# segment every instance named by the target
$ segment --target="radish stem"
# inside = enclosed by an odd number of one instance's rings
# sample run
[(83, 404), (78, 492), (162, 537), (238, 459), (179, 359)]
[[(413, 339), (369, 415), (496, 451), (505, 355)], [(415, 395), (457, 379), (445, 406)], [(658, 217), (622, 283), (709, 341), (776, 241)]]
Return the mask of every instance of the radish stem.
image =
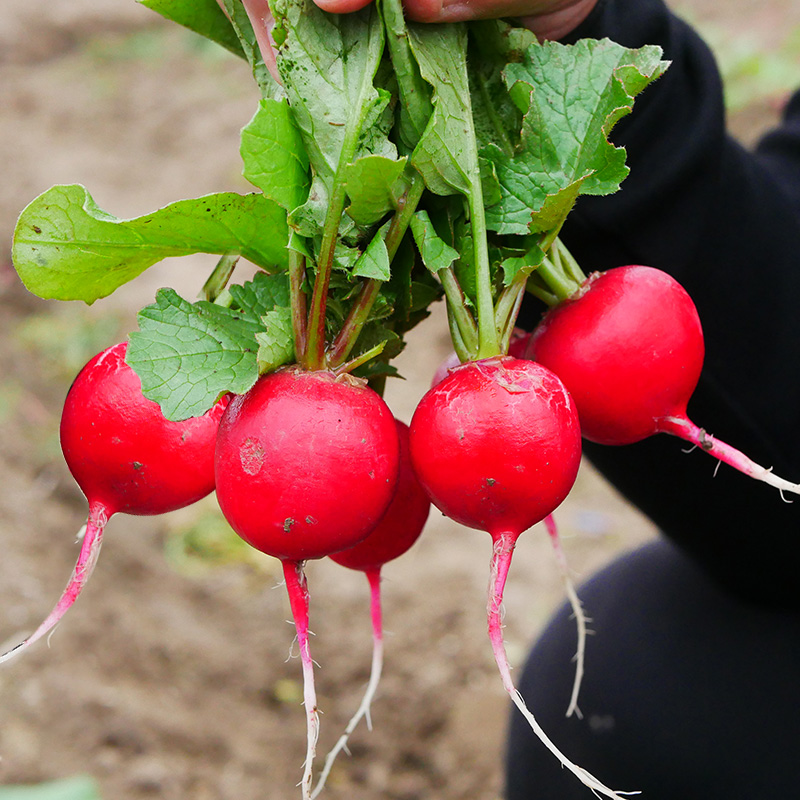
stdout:
[(303, 674), (304, 697), (307, 725), (307, 750), (301, 786), (303, 800), (310, 800), (311, 794), (313, 764), (319, 732), (319, 721), (314, 679), (313, 662), (310, 655), (309, 644), (309, 595), (302, 562), (283, 560), (283, 568), (289, 600), (297, 635)]
[(501, 613), (503, 593), (517, 537), (516, 533), (506, 532), (492, 533), (493, 547), (490, 576), (488, 609), (488, 630), (493, 652), (505, 689), (538, 738), (557, 759), (585, 785), (598, 794), (616, 800), (622, 800), (623, 795), (637, 794), (639, 792), (617, 792), (608, 788), (587, 771), (570, 761), (549, 738), (526, 705), (524, 699), (514, 685), (503, 639)]
[(373, 637), (373, 649), (371, 671), (368, 685), (359, 707), (347, 725), (345, 730), (327, 756), (321, 775), (311, 796), (311, 800), (317, 797), (322, 790), (335, 760), (340, 752), (346, 748), (349, 737), (355, 729), (362, 718), (366, 718), (367, 729), (372, 730), (372, 724), (370, 712), (371, 704), (377, 690), (381, 677), (383, 662), (383, 639), (382, 616), (380, 585), (380, 567), (369, 570), (365, 573), (369, 582), (371, 598), (371, 610)]
[(566, 715), (568, 717), (574, 713), (581, 720), (583, 716), (577, 704), (581, 684), (584, 673), (585, 647), (587, 632), (587, 620), (571, 579), (567, 562), (561, 544), (555, 520), (552, 514), (546, 517), (544, 521), (550, 538), (566, 591), (576, 623), (578, 635), (577, 651), (575, 657), (576, 669), (572, 692)]
[(800, 495), (800, 484), (790, 482), (774, 474), (770, 468), (766, 468), (754, 462), (739, 450), (717, 439), (691, 422), (688, 418), (680, 416), (669, 416), (657, 421), (657, 432), (669, 433), (697, 446), (713, 457), (750, 477), (764, 482), (780, 490)]
[(303, 285), (306, 279), (305, 257), (295, 250), (290, 249), (288, 255), (288, 269), (290, 290), (293, 334), (296, 360), (301, 363), (305, 361), (308, 343), (308, 336), (307, 303)]
[(58, 624), (68, 609), (74, 604), (92, 573), (97, 561), (102, 543), (103, 533), (109, 515), (105, 507), (96, 503), (91, 505), (78, 558), (69, 581), (56, 605), (47, 617), (34, 632), (22, 642), (0, 656), (0, 664), (19, 654), (45, 635)]

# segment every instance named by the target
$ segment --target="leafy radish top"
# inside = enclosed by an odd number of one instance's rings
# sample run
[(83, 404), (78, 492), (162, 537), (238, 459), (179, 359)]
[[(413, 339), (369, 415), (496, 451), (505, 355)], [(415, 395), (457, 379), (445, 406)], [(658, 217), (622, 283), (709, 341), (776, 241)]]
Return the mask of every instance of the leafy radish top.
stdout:
[[(142, 217), (121, 220), (98, 208), (83, 186), (55, 186), (31, 202), (20, 216), (13, 243), (14, 264), (28, 289), (42, 297), (95, 302), (163, 258), (201, 252), (221, 257), (205, 287), (205, 299), (194, 303), (165, 288), (139, 316), (140, 330), (131, 336), (127, 360), (141, 377), (144, 394), (159, 403), (168, 419), (202, 415), (224, 392), (243, 393), (263, 374), (285, 364), (353, 371), (377, 382), (395, 372), (390, 360), (403, 348), (403, 334), (427, 315), (431, 302), (446, 294), (455, 346), (462, 360), (505, 352), (519, 301), (533, 270), (548, 268), (548, 252), (578, 195), (613, 193), (625, 176), (624, 152), (606, 138), (616, 121), (631, 110), (634, 96), (666, 69), (657, 46), (630, 50), (607, 40), (538, 44), (530, 32), (496, 21), (443, 25), (406, 24), (398, 0), (387, 0), (350, 15), (326, 15), (310, 0), (280, 0), (274, 4), (277, 82), (265, 65), (254, 28), (242, 0), (225, 0), (225, 14), (213, 0), (146, 0), (144, 4), (248, 59), (262, 97), (241, 138), (242, 171), (255, 187), (251, 195), (226, 192), (177, 201)], [(262, 269), (253, 282), (229, 285), (239, 256)]]

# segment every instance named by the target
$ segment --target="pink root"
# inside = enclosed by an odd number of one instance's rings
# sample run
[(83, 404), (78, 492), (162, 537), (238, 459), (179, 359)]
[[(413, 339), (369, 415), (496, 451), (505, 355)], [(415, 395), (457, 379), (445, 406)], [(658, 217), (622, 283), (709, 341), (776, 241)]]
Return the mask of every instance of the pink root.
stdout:
[(583, 717), (578, 706), (578, 698), (584, 673), (585, 647), (588, 621), (570, 576), (569, 569), (561, 544), (553, 514), (546, 516), (544, 521), (548, 531), (565, 588), (576, 623), (578, 637), (577, 648), (575, 656), (576, 669), (572, 692), (566, 715), (568, 717), (574, 713), (579, 719)]
[(596, 793), (615, 800), (623, 800), (623, 795), (636, 794), (637, 792), (616, 792), (607, 787), (587, 771), (570, 761), (556, 746), (547, 735), (526, 705), (524, 700), (514, 685), (503, 639), (501, 612), (504, 588), (517, 537), (513, 532), (493, 534), (493, 551), (491, 566), (488, 605), (488, 631), (494, 655), (504, 687), (514, 703), (525, 718), (536, 735), (565, 768), (571, 772), (585, 785)]
[(327, 756), (323, 769), (317, 784), (311, 796), (312, 800), (318, 796), (323, 789), (334, 762), (341, 751), (346, 749), (349, 738), (363, 717), (366, 718), (367, 728), (372, 731), (370, 709), (380, 681), (383, 663), (383, 639), (382, 616), (380, 584), (380, 568), (366, 571), (366, 575), (370, 585), (371, 599), (371, 610), (373, 637), (373, 649), (371, 671), (368, 685), (359, 707), (349, 722), (345, 730)]
[(299, 646), (304, 682), (304, 703), (307, 725), (307, 750), (301, 786), (303, 800), (310, 800), (311, 796), (313, 763), (319, 734), (319, 720), (315, 688), (313, 664), (309, 648), (309, 595), (302, 562), (288, 561), (283, 561), (284, 575)]
[(672, 434), (698, 447), (713, 457), (750, 477), (764, 482), (784, 492), (800, 494), (800, 484), (790, 482), (774, 474), (770, 468), (766, 468), (754, 462), (742, 452), (712, 436), (685, 417), (667, 417), (658, 421), (659, 432)]
[(82, 541), (81, 550), (69, 581), (58, 602), (48, 616), (33, 633), (22, 642), (0, 656), (0, 663), (7, 661), (25, 651), (28, 647), (51, 631), (60, 621), (68, 609), (73, 605), (90, 577), (98, 558), (102, 542), (103, 532), (108, 520), (107, 510), (99, 505), (92, 505), (90, 509)]

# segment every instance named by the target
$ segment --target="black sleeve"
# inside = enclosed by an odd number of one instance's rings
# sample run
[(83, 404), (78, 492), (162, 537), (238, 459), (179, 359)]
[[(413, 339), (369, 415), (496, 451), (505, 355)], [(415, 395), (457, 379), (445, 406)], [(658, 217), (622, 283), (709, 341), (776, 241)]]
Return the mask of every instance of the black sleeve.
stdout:
[[(631, 173), (615, 196), (580, 198), (561, 235), (586, 272), (628, 264), (647, 264), (674, 274), (695, 300), (704, 329), (707, 350), (703, 375), (687, 411), (694, 422), (789, 480), (800, 481), (800, 239), (800, 93), (789, 102), (781, 125), (749, 153), (726, 133), (721, 82), (711, 52), (693, 30), (657, 0), (603, 0), (570, 39), (608, 37), (630, 48), (659, 43), (672, 63), (668, 71), (636, 100), (634, 111), (614, 128), (611, 139), (626, 148)], [(614, 485), (722, 584), (740, 596), (761, 603), (800, 607), (797, 572), (800, 561), (800, 497), (787, 504), (776, 490), (720, 465), (701, 452), (686, 453), (684, 443), (665, 434), (638, 444), (619, 448), (586, 444), (585, 452)]]

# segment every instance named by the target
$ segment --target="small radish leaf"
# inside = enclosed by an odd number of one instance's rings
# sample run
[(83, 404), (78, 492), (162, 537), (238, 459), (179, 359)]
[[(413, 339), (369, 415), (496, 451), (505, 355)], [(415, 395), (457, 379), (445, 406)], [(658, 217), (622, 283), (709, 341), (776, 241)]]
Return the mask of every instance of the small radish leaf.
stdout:
[(126, 360), (141, 378), (143, 395), (159, 404), (165, 417), (175, 420), (201, 415), (225, 392), (242, 393), (252, 387), (258, 376), (256, 334), (264, 330), (260, 319), (253, 320), (250, 312), (241, 312), (202, 301), (193, 304), (182, 298), (173, 289), (160, 289), (156, 297), (156, 303), (141, 310), (138, 316), (140, 330), (131, 333)]
[(268, 271), (286, 267), (288, 231), (285, 211), (261, 194), (224, 193), (178, 201), (148, 215), (126, 220), (117, 219), (99, 208), (84, 187), (77, 185), (53, 186), (29, 204), (20, 215), (15, 231), (12, 252), (14, 263), (22, 281), (31, 292), (43, 298), (92, 302), (106, 296), (164, 258), (198, 253), (239, 254)]
[(407, 184), (402, 178), (406, 163), (406, 158), (397, 160), (375, 155), (368, 155), (358, 159), (353, 163), (346, 166), (345, 181), (350, 204), (346, 211), (356, 223), (363, 226), (376, 223), (397, 207), (397, 200), (407, 188)]
[(380, 232), (376, 233), (354, 266), (353, 271), (353, 276), (375, 279), (386, 282), (390, 277), (390, 264), (389, 255), (383, 238), (389, 226), (385, 226)]
[(423, 210), (417, 212), (411, 220), (410, 225), (415, 242), (425, 265), (431, 272), (435, 273), (442, 269), (450, 267), (459, 256), (459, 252), (447, 244), (437, 233), (431, 221), (427, 212)]
[(183, 26), (217, 43), (235, 55), (246, 58), (242, 46), (229, 20), (215, 0), (138, 0), (142, 5)]
[(433, 87), (433, 114), (411, 158), (411, 164), (423, 175), (426, 185), (432, 192), (442, 195), (457, 193), (469, 194), (477, 168), (475, 140), (472, 131), (469, 85), (466, 67), (466, 29), (462, 24), (408, 25), (409, 41), (423, 78)]
[(287, 307), (278, 307), (268, 312), (260, 318), (265, 330), (256, 334), (256, 340), (259, 346), (257, 354), (258, 369), (260, 374), (272, 371), (283, 365), (295, 361), (295, 355), (291, 309)]
[(309, 182), (308, 171), (309, 165), (308, 158), (290, 108), (286, 99), (262, 99), (256, 113), (248, 125), (242, 130), (240, 151), (244, 165), (243, 175), (269, 198), (289, 212), (307, 200)]

